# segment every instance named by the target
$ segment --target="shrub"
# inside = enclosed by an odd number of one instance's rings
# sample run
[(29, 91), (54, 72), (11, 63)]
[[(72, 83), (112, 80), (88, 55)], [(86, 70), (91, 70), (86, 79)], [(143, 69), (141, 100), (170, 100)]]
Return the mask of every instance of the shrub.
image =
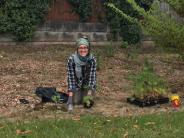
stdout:
[(179, 23), (167, 15), (163, 13), (159, 10), (159, 5), (157, 1), (155, 1), (155, 2), (152, 7), (152, 8), (149, 13), (146, 14), (143, 10), (142, 11), (139, 7), (135, 6), (138, 11), (142, 12), (142, 15), (144, 15), (145, 21), (143, 22), (142, 23), (143, 28), (150, 34), (155, 41), (157, 45), (158, 46), (169, 47), (177, 49), (179, 54), (182, 56), (183, 56), (184, 50), (184, 25)]
[(91, 4), (92, 6), (91, 0), (79, 0), (81, 1), (77, 0), (68, 0), (73, 6), (74, 13), (75, 11), (78, 15), (79, 13), (80, 21), (84, 22), (88, 20), (92, 13), (92, 9)]
[(33, 33), (35, 30), (37, 25), (43, 21), (44, 17), (47, 12), (52, 0), (11, 0), (7, 0), (0, 4), (2, 5), (2, 6), (0, 10), (0, 19), (1, 17), (0, 24), (0, 33), (4, 33), (5, 32), (10, 33), (14, 35), (16, 40), (21, 41), (27, 41), (31, 40)]
[(132, 75), (129, 77), (130, 79), (133, 83), (134, 96), (142, 99), (146, 97), (156, 97), (165, 95), (167, 91), (166, 87), (166, 83), (157, 75), (156, 75), (154, 71), (153, 66), (151, 63), (146, 60), (143, 67), (142, 71), (135, 75)]
[(0, 33), (2, 33), (6, 32), (8, 27), (6, 26), (8, 26), (7, 17), (8, 16), (5, 16), (3, 11), (2, 10), (1, 8), (0, 11)]
[(127, 44), (136, 44), (140, 42), (142, 35), (142, 31), (140, 26), (138, 25), (140, 24), (134, 23), (129, 23), (131, 22), (127, 23), (127, 25), (122, 24), (121, 27), (120, 37), (121, 35), (123, 39), (123, 40), (127, 42), (129, 43)]
[(124, 40), (120, 46), (122, 48), (128, 48), (129, 46), (129, 44), (125, 41)]
[(128, 20), (133, 23), (139, 23), (139, 24), (148, 34), (152, 36), (158, 46), (173, 47), (177, 49), (179, 54), (181, 55), (184, 60), (184, 56), (184, 33), (184, 25), (177, 22), (173, 19), (166, 15), (160, 12), (158, 7), (158, 3), (156, 0), (155, 2), (152, 9), (151, 8), (150, 12), (146, 12), (136, 4), (134, 0), (127, 0), (132, 6), (133, 8), (139, 12), (139, 14), (143, 16), (143, 19), (140, 20), (140, 19), (133, 17), (127, 15), (127, 14), (115, 7), (115, 5), (111, 4), (107, 5), (110, 7), (120, 15)]
[(179, 14), (184, 17), (184, 1), (182, 0), (167, 0), (167, 1), (177, 12)]
[[(120, 35), (123, 39), (125, 41), (129, 43), (130, 44), (135, 44), (139, 42), (140, 41), (142, 32), (140, 27), (139, 24), (130, 22), (130, 21), (116, 13), (116, 12), (107, 6), (106, 9), (106, 19), (108, 24), (109, 24), (112, 36), (111, 40), (117, 40), (117, 37)], [(128, 2), (119, 0), (117, 1), (111, 0), (108, 1), (111, 2), (115, 5), (121, 10), (127, 14), (133, 17), (141, 18), (138, 12), (134, 10)]]
[(135, 1), (140, 7), (144, 8), (145, 11), (149, 11), (149, 9), (150, 9), (152, 4), (154, 0), (135, 0)]

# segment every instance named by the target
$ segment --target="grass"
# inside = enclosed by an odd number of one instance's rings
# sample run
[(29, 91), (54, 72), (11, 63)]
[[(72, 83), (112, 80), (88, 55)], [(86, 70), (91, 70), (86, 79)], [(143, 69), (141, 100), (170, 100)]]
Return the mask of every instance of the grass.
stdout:
[[(36, 120), (28, 122), (11, 122), (3, 121), (3, 119), (0, 120), (0, 137), (7, 138), (21, 137), (40, 138), (44, 138), (48, 137), (53, 138), (59, 138), (63, 137), (68, 138), (121, 138), (125, 137), (134, 138), (171, 138), (175, 137), (182, 138), (184, 134), (183, 127), (184, 129), (184, 120), (183, 116), (184, 112), (176, 112), (172, 113), (165, 113), (158, 115), (150, 115), (133, 117), (123, 118), (117, 117), (117, 118), (98, 116), (82, 116), (79, 121), (73, 120)], [(29, 134), (26, 134), (26, 130), (27, 132)]]

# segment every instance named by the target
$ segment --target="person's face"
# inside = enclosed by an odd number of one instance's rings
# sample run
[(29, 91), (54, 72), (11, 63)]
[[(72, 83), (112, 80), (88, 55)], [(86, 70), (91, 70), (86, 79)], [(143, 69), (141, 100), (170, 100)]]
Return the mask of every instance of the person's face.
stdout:
[(80, 56), (84, 57), (88, 54), (89, 50), (87, 46), (85, 45), (80, 45), (78, 49), (78, 52)]

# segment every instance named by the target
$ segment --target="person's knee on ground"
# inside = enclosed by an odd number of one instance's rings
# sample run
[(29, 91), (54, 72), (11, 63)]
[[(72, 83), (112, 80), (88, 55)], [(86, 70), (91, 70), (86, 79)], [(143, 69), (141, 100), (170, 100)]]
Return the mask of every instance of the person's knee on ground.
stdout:
[(82, 96), (83, 98), (82, 93), (80, 90), (78, 90), (74, 92), (73, 95), (73, 101), (74, 105), (77, 105), (82, 104)]
[(73, 92), (69, 91), (71, 92), (68, 92), (68, 97), (69, 95), (67, 103), (68, 107), (68, 111), (72, 111), (73, 109)]
[(88, 96), (87, 95), (91, 98), (94, 97), (95, 93), (89, 91), (89, 93), (83, 92), (87, 90), (81, 86), (85, 85), (89, 85), (90, 88), (95, 89), (96, 83), (96, 60), (94, 56), (90, 52), (90, 43), (88, 39), (84, 38), (81, 38), (77, 40), (76, 45), (77, 47), (75, 53), (70, 56), (68, 60), (67, 68), (68, 78), (68, 89), (69, 91), (73, 91), (75, 89), (80, 89), (77, 91), (73, 92), (73, 95), (68, 99), (70, 99), (70, 103), (75, 104), (83, 104), (83, 102), (84, 96)]

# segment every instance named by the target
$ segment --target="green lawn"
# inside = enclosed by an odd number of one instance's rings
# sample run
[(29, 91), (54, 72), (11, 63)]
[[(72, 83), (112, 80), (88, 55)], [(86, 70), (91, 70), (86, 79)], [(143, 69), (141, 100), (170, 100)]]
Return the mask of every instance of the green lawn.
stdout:
[[(46, 138), (79, 138), (77, 137), (84, 138), (124, 138), (122, 137), (136, 138), (180, 138), (184, 137), (184, 130), (183, 132), (184, 124), (184, 112), (175, 112), (171, 113), (166, 113), (158, 115), (150, 115), (133, 117), (123, 118), (114, 118), (99, 116), (82, 116), (79, 121), (75, 120), (38, 120), (23, 122), (14, 122), (14, 123), (6, 121), (3, 119), (0, 120), (0, 137), (5, 138), (23, 137)], [(19, 134), (22, 132), (28, 134)]]

